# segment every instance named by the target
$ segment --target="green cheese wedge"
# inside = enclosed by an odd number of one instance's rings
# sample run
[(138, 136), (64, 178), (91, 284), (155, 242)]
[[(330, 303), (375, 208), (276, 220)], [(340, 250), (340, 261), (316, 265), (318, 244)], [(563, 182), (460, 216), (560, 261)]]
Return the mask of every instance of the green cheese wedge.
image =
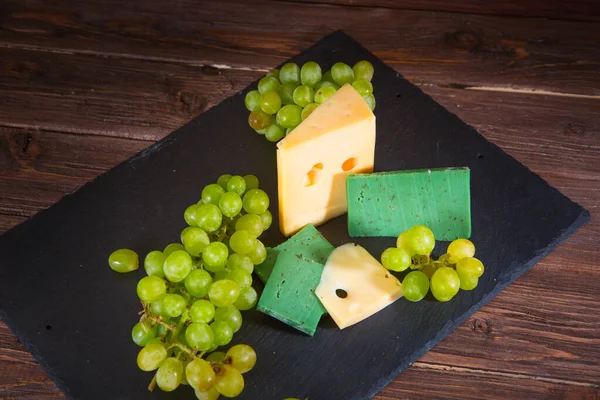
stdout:
[(470, 191), (470, 170), (466, 168), (446, 168), (442, 169), (417, 170), (347, 175), (348, 225), (349, 235), (355, 237), (373, 237), (396, 236), (415, 225), (425, 225), (431, 229), (437, 240), (453, 240), (459, 238), (469, 238), (471, 234)]
[(280, 253), (289, 251), (295, 254), (300, 254), (305, 258), (324, 264), (334, 248), (321, 234), (312, 224), (308, 224), (285, 242), (273, 248), (267, 249), (267, 257), (264, 262), (256, 266), (254, 271), (259, 278), (263, 283), (267, 282), (275, 265), (277, 257)]
[(270, 278), (265, 287), (257, 305), (258, 310), (275, 318), (294, 328), (299, 330), (311, 336), (315, 333), (320, 318), (326, 311), (314, 292), (319, 283), (324, 266), (323, 264), (307, 258), (300, 254), (289, 251), (283, 251), (278, 256)]

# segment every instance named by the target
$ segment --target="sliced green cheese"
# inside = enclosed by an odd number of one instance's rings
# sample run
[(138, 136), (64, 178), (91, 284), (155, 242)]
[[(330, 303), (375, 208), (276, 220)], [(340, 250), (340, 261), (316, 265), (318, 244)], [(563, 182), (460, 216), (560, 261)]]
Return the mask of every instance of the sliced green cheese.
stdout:
[(321, 234), (312, 224), (308, 224), (285, 242), (273, 248), (267, 249), (267, 257), (264, 262), (255, 267), (255, 273), (263, 283), (267, 282), (275, 265), (278, 255), (282, 252), (290, 252), (301, 255), (305, 258), (324, 264), (334, 248)]
[(278, 256), (270, 278), (267, 282), (257, 305), (258, 310), (275, 318), (294, 328), (299, 330), (311, 336), (315, 333), (319, 320), (326, 311), (314, 292), (320, 281), (324, 265), (311, 259), (306, 258), (301, 254), (283, 250)]
[(348, 224), (349, 235), (355, 237), (369, 237), (396, 236), (415, 225), (425, 225), (431, 229), (438, 240), (453, 240), (459, 238), (469, 238), (471, 234), (470, 193), (470, 170), (466, 168), (447, 168), (443, 169), (418, 170), (348, 175), (347, 180)]

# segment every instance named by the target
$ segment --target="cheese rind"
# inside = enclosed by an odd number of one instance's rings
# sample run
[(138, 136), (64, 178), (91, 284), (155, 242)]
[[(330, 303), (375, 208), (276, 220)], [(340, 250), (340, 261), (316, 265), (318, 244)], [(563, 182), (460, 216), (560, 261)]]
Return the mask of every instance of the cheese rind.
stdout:
[[(349, 243), (335, 249), (328, 258), (315, 293), (327, 311), (332, 317), (341, 330), (365, 319), (391, 304), (402, 296), (402, 290), (401, 283), (371, 255), (362, 247), (353, 243)], [(339, 297), (345, 293), (346, 297)]]

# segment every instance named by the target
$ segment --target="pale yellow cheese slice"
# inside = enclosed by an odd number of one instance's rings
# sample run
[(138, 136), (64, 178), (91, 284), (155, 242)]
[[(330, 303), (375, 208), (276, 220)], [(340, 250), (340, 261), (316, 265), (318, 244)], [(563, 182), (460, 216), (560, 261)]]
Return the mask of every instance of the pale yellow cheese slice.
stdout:
[(367, 104), (357, 91), (351, 85), (347, 84), (342, 87), (289, 134), (277, 144), (278, 192), (279, 215), (281, 232), (286, 236), (290, 236), (308, 224), (318, 225), (347, 212), (346, 189), (346, 175), (350, 173), (373, 172), (375, 144), (375, 117)]
[(340, 329), (344, 329), (365, 319), (391, 304), (402, 296), (401, 283), (366, 250), (362, 247), (353, 243), (349, 243), (336, 248), (330, 255), (323, 270), (320, 282), (314, 292)]

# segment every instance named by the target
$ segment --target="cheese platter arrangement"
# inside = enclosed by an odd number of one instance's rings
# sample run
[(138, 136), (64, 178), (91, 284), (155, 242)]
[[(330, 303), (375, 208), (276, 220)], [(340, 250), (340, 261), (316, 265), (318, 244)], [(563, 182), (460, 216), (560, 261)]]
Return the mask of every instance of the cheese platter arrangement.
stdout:
[(82, 399), (333, 399), (365, 399), (371, 397), (588, 220), (589, 214), (447, 110), (342, 32), (335, 32), (173, 133), (2, 236), (0, 240), (0, 315), (69, 398)]

